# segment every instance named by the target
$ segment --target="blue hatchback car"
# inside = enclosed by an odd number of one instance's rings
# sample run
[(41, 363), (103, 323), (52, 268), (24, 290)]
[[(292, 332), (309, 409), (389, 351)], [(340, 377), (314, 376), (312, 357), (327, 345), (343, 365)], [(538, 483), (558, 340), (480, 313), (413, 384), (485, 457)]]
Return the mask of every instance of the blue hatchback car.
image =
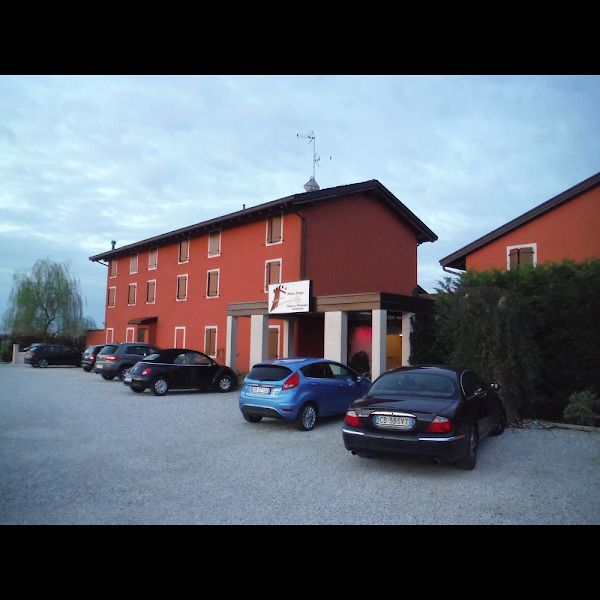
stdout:
[(313, 428), (318, 417), (340, 414), (344, 414), (353, 401), (365, 395), (372, 382), (348, 367), (337, 362), (321, 358), (283, 358), (261, 362), (253, 366), (249, 374), (245, 378), (239, 400), (239, 407), (245, 419), (253, 424), (265, 417), (294, 421), (299, 429), (306, 431)]

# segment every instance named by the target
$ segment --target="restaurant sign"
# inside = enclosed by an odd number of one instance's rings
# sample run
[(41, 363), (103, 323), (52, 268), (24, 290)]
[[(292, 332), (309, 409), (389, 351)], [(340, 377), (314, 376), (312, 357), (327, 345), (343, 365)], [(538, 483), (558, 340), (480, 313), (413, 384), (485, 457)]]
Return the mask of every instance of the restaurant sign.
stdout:
[(278, 314), (304, 312), (309, 312), (310, 308), (310, 279), (301, 281), (273, 284), (269, 284), (269, 314)]

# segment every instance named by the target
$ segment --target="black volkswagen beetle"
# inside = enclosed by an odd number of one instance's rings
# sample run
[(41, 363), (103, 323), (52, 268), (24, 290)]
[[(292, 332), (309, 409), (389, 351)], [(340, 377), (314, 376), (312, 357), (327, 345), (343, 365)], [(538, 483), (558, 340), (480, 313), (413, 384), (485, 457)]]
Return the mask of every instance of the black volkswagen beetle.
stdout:
[(476, 462), (479, 442), (489, 435), (500, 435), (506, 427), (507, 417), (506, 411), (498, 394), (497, 384), (487, 385), (471, 370), (447, 366), (397, 367), (384, 373), (374, 381), (365, 396), (353, 402), (346, 413), (343, 429), (343, 439), (345, 447), (354, 454), (367, 456), (382, 453), (415, 454), (430, 457), (436, 461), (451, 462), (464, 469), (474, 469)]
[(202, 391), (216, 390), (222, 392), (227, 392), (236, 389), (239, 383), (236, 373), (228, 367), (217, 363), (204, 353), (190, 349), (172, 348), (157, 351), (149, 355), (129, 369), (122, 382), (136, 392), (140, 393), (149, 388), (155, 395), (162, 396), (170, 389), (198, 389)]

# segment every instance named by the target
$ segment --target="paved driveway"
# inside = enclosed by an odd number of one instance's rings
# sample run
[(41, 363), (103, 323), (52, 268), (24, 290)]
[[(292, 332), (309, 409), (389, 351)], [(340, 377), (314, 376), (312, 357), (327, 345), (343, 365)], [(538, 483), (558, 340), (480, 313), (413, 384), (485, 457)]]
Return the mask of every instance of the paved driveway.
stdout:
[(244, 421), (237, 406), (238, 393), (210, 394), (175, 392), (159, 398), (149, 393), (135, 394), (121, 384), (75, 368), (54, 366), (43, 370), (20, 365), (0, 364), (0, 524), (600, 524), (600, 434), (569, 430), (509, 429), (500, 437), (487, 439), (481, 446), (477, 467), (470, 472), (413, 458), (361, 459), (343, 449), (340, 417), (318, 424), (312, 432), (300, 432), (290, 424), (269, 420), (254, 425)]

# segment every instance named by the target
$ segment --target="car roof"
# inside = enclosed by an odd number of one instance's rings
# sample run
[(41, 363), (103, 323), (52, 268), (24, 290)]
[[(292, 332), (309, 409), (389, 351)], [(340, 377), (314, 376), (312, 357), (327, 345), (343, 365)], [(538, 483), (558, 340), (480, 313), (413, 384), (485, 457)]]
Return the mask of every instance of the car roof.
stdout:
[(168, 348), (166, 349), (160, 349), (156, 350), (156, 354), (165, 355), (177, 355), (183, 353), (187, 353), (192, 352), (204, 354), (204, 353), (198, 350), (187, 348)]
[(290, 368), (299, 368), (305, 365), (317, 362), (323, 362), (339, 364), (332, 360), (318, 357), (289, 357), (285, 358), (281, 358), (264, 361), (255, 364), (254, 366), (265, 365), (271, 365), (284, 366)]
[(426, 371), (429, 373), (436, 373), (448, 375), (453, 374), (459, 376), (462, 372), (466, 370), (465, 368), (452, 365), (442, 365), (427, 364), (423, 365), (414, 365), (397, 367), (382, 373), (382, 376), (396, 372), (420, 372)]

